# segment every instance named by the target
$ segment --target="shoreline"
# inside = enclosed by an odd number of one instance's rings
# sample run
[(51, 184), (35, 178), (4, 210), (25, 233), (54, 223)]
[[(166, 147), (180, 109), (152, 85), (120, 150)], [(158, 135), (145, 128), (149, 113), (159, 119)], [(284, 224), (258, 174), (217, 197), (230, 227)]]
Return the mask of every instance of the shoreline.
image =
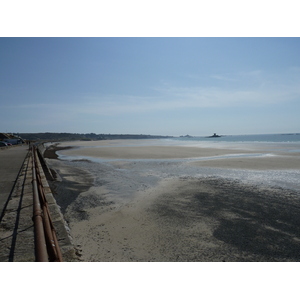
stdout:
[(185, 144), (179, 146), (178, 143), (172, 144), (164, 144), (160, 139), (156, 145), (155, 140), (151, 141), (144, 141), (128, 140), (125, 142), (122, 140), (113, 140), (111, 141), (97, 141), (87, 142), (83, 141), (73, 142), (64, 142), (52, 145), (46, 150), (45, 157), (54, 158), (58, 158), (57, 152), (61, 152), (63, 158), (73, 160), (77, 157), (81, 160), (92, 160), (97, 162), (101, 159), (104, 163), (107, 160), (152, 160), (159, 159), (157, 160), (191, 159), (191, 163), (200, 167), (225, 168), (231, 168), (255, 170), (300, 170), (300, 151), (295, 152), (289, 149), (285, 150), (279, 148), (276, 144), (269, 148), (263, 147), (259, 144), (252, 148), (248, 144), (235, 148), (226, 144), (217, 144), (214, 148), (210, 144), (206, 144), (198, 146)]
[(67, 146), (63, 147), (59, 146), (58, 147), (59, 143), (57, 143), (52, 145), (52, 144), (45, 149), (44, 154), (43, 153), (44, 158), (54, 159), (58, 159), (59, 156), (58, 155), (56, 152), (58, 151), (71, 149), (74, 147), (70, 146)]
[[(49, 165), (58, 171), (62, 181), (56, 182), (61, 198), (58, 203), (68, 200), (64, 205), (64, 215), (69, 224), (74, 241), (81, 248), (83, 261), (255, 261), (300, 261), (300, 238), (299, 234), (300, 224), (297, 216), (300, 212), (300, 191), (259, 183), (261, 174), (276, 174), (280, 170), (270, 168), (276, 162), (271, 160), (277, 158), (277, 166), (286, 165), (286, 157), (277, 157), (246, 158), (241, 163), (240, 158), (195, 162), (173, 162), (167, 159), (160, 162), (151, 161), (107, 161), (103, 164), (77, 160), (67, 161), (47, 158)], [(245, 170), (229, 172), (239, 172), (233, 178), (228, 177), (225, 160), (232, 165), (232, 160), (242, 168), (247, 159), (253, 165), (261, 166), (260, 159), (265, 161), (264, 165), (270, 165), (268, 170), (262, 171), (256, 167), (253, 171), (249, 170), (251, 176), (257, 176), (257, 181), (242, 180)], [(143, 147), (126, 147), (128, 153), (134, 156)], [(69, 149), (62, 152), (82, 151), (89, 148)], [(207, 169), (206, 164), (216, 164), (218, 168)], [(202, 174), (206, 170), (219, 170), (215, 173)], [(161, 147), (152, 146), (151, 151), (159, 151)], [(114, 141), (116, 148), (120, 149), (119, 144)], [(190, 154), (197, 150), (189, 148)], [(220, 168), (222, 164), (224, 168), (223, 175)], [(58, 146), (70, 146), (70, 144), (62, 144)], [(142, 149), (139, 155), (145, 155)], [(218, 148), (218, 154), (223, 152)]]

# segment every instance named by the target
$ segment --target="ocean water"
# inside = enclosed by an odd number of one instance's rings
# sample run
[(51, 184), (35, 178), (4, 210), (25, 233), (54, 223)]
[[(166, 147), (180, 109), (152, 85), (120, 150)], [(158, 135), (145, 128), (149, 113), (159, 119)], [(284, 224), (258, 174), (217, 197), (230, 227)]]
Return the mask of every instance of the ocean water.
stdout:
[(180, 141), (193, 141), (198, 142), (196, 141), (211, 142), (217, 143), (224, 142), (233, 142), (231, 143), (238, 142), (244, 142), (267, 143), (299, 143), (300, 145), (300, 133), (297, 133), (293, 134), (267, 134), (245, 135), (225, 135), (218, 138), (197, 137), (183, 137), (173, 138)]
[(217, 138), (197, 137), (179, 137), (173, 139), (173, 143), (176, 142), (190, 146), (195, 146), (217, 148), (224, 148), (239, 149), (259, 151), (263, 150), (266, 151), (270, 151), (270, 153), (284, 152), (289, 153), (300, 153), (300, 134), (297, 133), (293, 134), (277, 134), (243, 135), (225, 135)]

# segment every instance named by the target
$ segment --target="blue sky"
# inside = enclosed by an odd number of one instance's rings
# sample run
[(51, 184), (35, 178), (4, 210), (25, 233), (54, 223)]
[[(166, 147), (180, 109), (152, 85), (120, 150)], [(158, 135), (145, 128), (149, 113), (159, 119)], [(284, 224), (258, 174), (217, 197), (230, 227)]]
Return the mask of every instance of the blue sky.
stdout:
[(1, 109), (0, 132), (32, 132), (119, 133), (175, 135), (208, 135), (215, 132), (222, 134), (247, 134), (300, 132), (300, 38), (6, 38), (0, 39), (0, 101)]

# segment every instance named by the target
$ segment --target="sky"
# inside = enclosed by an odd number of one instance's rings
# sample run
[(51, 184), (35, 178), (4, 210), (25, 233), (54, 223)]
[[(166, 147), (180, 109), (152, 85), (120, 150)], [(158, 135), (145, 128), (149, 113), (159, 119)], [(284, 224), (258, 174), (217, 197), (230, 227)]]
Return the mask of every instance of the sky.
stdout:
[(0, 37), (0, 132), (30, 133), (43, 132), (53, 132), (123, 134), (185, 135), (204, 136), (214, 133), (229, 134), (295, 133), (300, 131), (300, 38), (276, 37), (243, 38), (239, 37), (198, 37), (156, 37), (100, 37), (84, 38), (46, 37)]

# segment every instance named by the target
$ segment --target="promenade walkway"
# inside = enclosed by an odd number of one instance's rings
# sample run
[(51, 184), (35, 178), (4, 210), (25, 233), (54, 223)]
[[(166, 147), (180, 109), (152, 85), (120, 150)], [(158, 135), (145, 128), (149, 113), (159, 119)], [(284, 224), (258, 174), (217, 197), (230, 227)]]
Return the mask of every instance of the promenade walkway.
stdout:
[(23, 163), (28, 152), (28, 145), (20, 145), (20, 146), (5, 148), (7, 149), (0, 149), (0, 218), (1, 218), (5, 206), (10, 196), (13, 189), (20, 170)]

